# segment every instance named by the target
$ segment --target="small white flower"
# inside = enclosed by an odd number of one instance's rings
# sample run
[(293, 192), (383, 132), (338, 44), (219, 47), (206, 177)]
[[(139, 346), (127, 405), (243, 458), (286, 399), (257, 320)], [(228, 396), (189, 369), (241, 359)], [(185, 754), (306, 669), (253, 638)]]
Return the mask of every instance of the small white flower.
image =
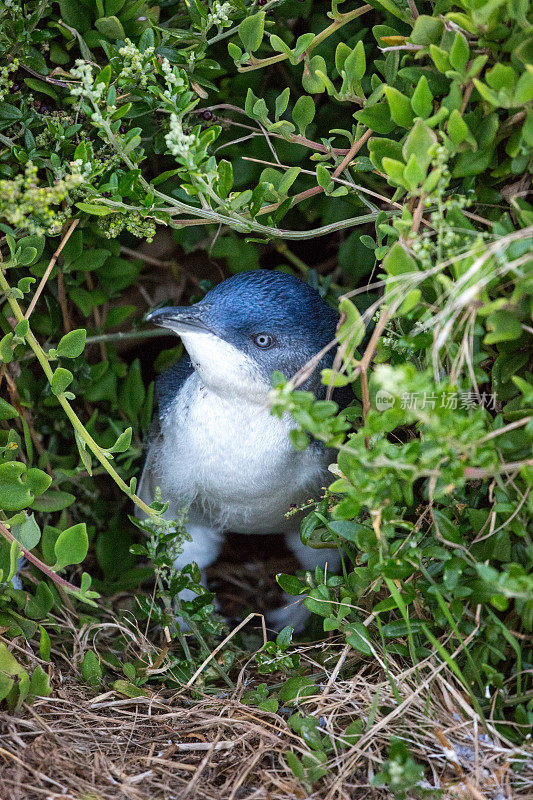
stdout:
[(92, 70), (92, 66), (83, 60), (78, 59), (75, 63), (76, 65), (71, 71), (72, 75), (80, 79), (80, 83), (71, 88), (71, 94), (75, 96), (85, 97), (95, 103), (99, 101), (105, 88), (104, 83), (99, 83), (95, 85)]
[(165, 138), (167, 146), (171, 154), (185, 160), (187, 164), (192, 163), (192, 155), (190, 151), (191, 146), (195, 143), (195, 135), (184, 133), (181, 121), (175, 113), (172, 113), (170, 117), (170, 129)]
[(229, 17), (233, 9), (232, 3), (228, 2), (220, 3), (215, 0), (212, 10), (208, 18), (208, 22), (211, 25), (221, 26), (225, 23), (229, 21)]

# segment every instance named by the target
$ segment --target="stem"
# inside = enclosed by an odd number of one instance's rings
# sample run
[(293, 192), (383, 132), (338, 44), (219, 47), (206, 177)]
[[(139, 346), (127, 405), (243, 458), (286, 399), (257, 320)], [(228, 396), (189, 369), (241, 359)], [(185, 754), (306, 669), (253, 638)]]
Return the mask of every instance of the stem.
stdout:
[[(147, 191), (171, 206), (185, 213), (202, 218), (201, 224), (217, 223), (227, 225), (233, 229), (246, 233), (251, 232), (261, 233), (269, 237), (298, 240), (321, 236), (356, 225), (361, 225), (375, 221), (381, 212), (378, 211), (334, 223), (307, 231), (295, 231), (278, 229), (274, 227), (263, 225), (250, 218), (245, 217), (235, 212), (225, 215), (207, 208), (198, 208), (184, 203), (155, 189), (141, 174), (138, 181)], [(108, 122), (104, 121), (101, 126), (105, 132), (109, 142), (129, 169), (137, 169), (135, 165), (124, 151), (120, 143), (114, 135)], [(126, 210), (147, 210), (142, 208), (99, 198), (103, 205)], [(182, 223), (178, 220), (166, 223), (171, 227), (181, 227)], [(390, 216), (395, 216), (395, 212), (383, 212)], [(163, 209), (154, 208), (154, 215)]]
[(29, 319), (32, 312), (45, 286), (49, 276), (63, 249), (80, 220), (78, 219), (74, 219), (53, 255), (44, 273), (26, 312), (25, 318)]
[(133, 340), (139, 340), (159, 337), (168, 336), (168, 332), (164, 330), (147, 330), (145, 331), (140, 331), (118, 332), (106, 334), (102, 334), (91, 336), (86, 338), (85, 343), (86, 345), (104, 342), (117, 342)]
[[(151, 518), (157, 520), (159, 515), (135, 494), (131, 492), (129, 487), (112, 466), (103, 450), (88, 432), (63, 393), (59, 394), (57, 398), (75, 430), (107, 472), (123, 492), (140, 508)], [(30, 328), (25, 338), (27, 342), (35, 354), (49, 382), (52, 383), (53, 373), (47, 357)], [(0, 269), (0, 287), (4, 292), (15, 317), (18, 322), (24, 321), (25, 317), (17, 300), (11, 296), (11, 288), (2, 269)]]
[[(317, 46), (347, 23), (373, 9), (371, 5), (365, 5), (361, 7), (345, 14), (341, 14), (326, 28), (321, 33), (316, 35), (310, 44), (302, 54), (298, 57), (298, 63), (305, 59)], [(276, 63), (286, 60), (289, 56), (286, 52), (281, 54), (258, 60), (248, 66), (238, 67), (238, 72), (245, 72), (255, 70)]]
[[(225, 39), (237, 32), (238, 25), (226, 30), (216, 35), (210, 39), (206, 40), (206, 45), (209, 46), (217, 42)], [(261, 10), (264, 12), (275, 6), (280, 4), (281, 0), (271, 0), (267, 4), (263, 6)]]
[(28, 550), (17, 540), (4, 524), (0, 520), (0, 535), (11, 543), (16, 541), (25, 558), (36, 566), (55, 583), (70, 592), (79, 593), (79, 588), (62, 578)]

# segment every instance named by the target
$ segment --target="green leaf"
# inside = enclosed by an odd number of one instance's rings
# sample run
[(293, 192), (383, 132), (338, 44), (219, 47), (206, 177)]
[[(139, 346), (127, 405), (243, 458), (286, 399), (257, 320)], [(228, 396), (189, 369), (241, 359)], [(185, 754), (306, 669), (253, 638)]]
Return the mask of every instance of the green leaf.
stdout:
[(316, 168), (317, 183), (325, 190), (329, 188), (332, 183), (331, 174), (324, 165), (318, 164)]
[(390, 180), (391, 181), (398, 186), (406, 187), (406, 184), (404, 180), (404, 174), (405, 164), (401, 161), (383, 156), (382, 163), (383, 169)]
[(68, 528), (60, 534), (55, 543), (54, 552), (55, 552), (56, 562), (53, 568), (58, 571), (69, 565), (81, 563), (85, 559), (88, 549), (88, 539), (85, 523), (78, 523)]
[(24, 83), (31, 89), (45, 95), (50, 96), (53, 100), (58, 101), (58, 94), (50, 85), (43, 81), (33, 78), (24, 78)]
[(129, 448), (131, 443), (132, 435), (132, 428), (128, 427), (117, 439), (114, 445), (110, 448), (110, 452), (116, 452), (121, 453), (126, 452)]
[(288, 625), (283, 628), (276, 637), (276, 645), (280, 650), (284, 651), (291, 645), (294, 630), (292, 626)]
[(48, 492), (42, 496), (35, 498), (32, 506), (36, 511), (50, 513), (63, 510), (71, 505), (76, 499), (74, 495), (65, 491), (58, 490)]
[(119, 392), (119, 398), (120, 406), (134, 424), (137, 424), (139, 414), (142, 408), (145, 398), (146, 393), (142, 377), (139, 359), (135, 359), (130, 366), (128, 373), (121, 385)]
[(49, 634), (43, 626), (39, 626), (40, 634), (40, 639), (39, 652), (41, 659), (46, 661), (50, 661), (51, 649), (51, 642)]
[(447, 124), (447, 131), (450, 138), (455, 147), (458, 147), (463, 141), (468, 140), (477, 148), (477, 144), (473, 138), (466, 123), (460, 113), (457, 109), (453, 109), (449, 117)]
[(55, 371), (50, 382), (52, 392), (55, 396), (62, 394), (73, 381), (73, 374), (68, 370), (61, 367), (58, 367)]
[(26, 319), (22, 320), (15, 326), (14, 331), (15, 336), (19, 337), (23, 339), (27, 335), (29, 328), (29, 321)]
[(33, 503), (36, 494), (41, 494), (48, 488), (51, 482), (51, 477), (44, 472), (36, 468), (26, 469), (25, 465), (18, 462), (12, 461), (0, 464), (0, 507), (7, 511), (20, 511)]
[(345, 320), (340, 328), (338, 332), (338, 338), (340, 342), (347, 343), (350, 351), (358, 347), (365, 335), (365, 326), (359, 311), (353, 302), (349, 298), (343, 297), (339, 305), (339, 309)]
[(26, 484), (34, 494), (41, 494), (45, 492), (51, 484), (52, 478), (45, 472), (37, 468), (31, 468), (26, 471)]
[(37, 665), (34, 670), (31, 677), (27, 698), (28, 702), (32, 702), (35, 697), (48, 697), (51, 693), (51, 689), (48, 674), (44, 671), (40, 665)]
[(455, 35), (454, 40), (449, 55), (450, 64), (455, 70), (461, 73), (464, 72), (470, 53), (469, 47), (465, 36), (458, 31)]
[(92, 688), (96, 689), (101, 685), (103, 674), (98, 657), (92, 650), (88, 650), (85, 654), (82, 663), (81, 672), (84, 679)]
[(38, 251), (36, 247), (31, 246), (27, 246), (22, 249), (20, 254), (17, 259), (19, 266), (28, 266), (32, 264), (36, 260)]
[(110, 214), (115, 213), (112, 209), (102, 205), (91, 204), (82, 202), (78, 202), (76, 205), (78, 209), (87, 213), (98, 216), (106, 216)]
[(299, 429), (294, 429), (290, 431), (289, 436), (294, 448), (298, 451), (302, 451), (306, 449), (310, 442), (309, 436), (303, 431)]
[(408, 314), (419, 302), (422, 294), (420, 289), (414, 289), (408, 292), (400, 307), (398, 311), (399, 316), (404, 316)]
[[(376, 169), (383, 170), (383, 158), (386, 157), (398, 160), (402, 160), (402, 148), (399, 142), (389, 139), (373, 137), (368, 141), (368, 146), (371, 160)], [(388, 104), (383, 104), (386, 108)]]
[(395, 276), (406, 273), (410, 273), (417, 270), (416, 262), (397, 241), (392, 247), (389, 252), (383, 260), (383, 267), (389, 276)]
[(261, 11), (251, 16), (245, 18), (240, 24), (238, 28), (238, 35), (247, 52), (252, 53), (256, 51), (261, 45), (264, 33), (265, 12)]
[(421, 76), (411, 99), (411, 105), (414, 112), (418, 117), (427, 118), (432, 114), (433, 108), (433, 96), (430, 90), (426, 76)]
[(395, 123), (405, 128), (410, 128), (414, 119), (411, 103), (408, 97), (393, 87), (385, 86), (385, 94), (389, 105), (391, 116)]
[(48, 615), (54, 604), (54, 597), (48, 585), (43, 580), (38, 584), (33, 596), (30, 596), (24, 608), (25, 614), (31, 619), (43, 619)]
[(425, 46), (435, 43), (440, 42), (444, 27), (442, 20), (436, 17), (432, 17), (427, 15), (419, 15), (415, 22), (413, 29), (409, 38), (412, 43)]
[(499, 310), (490, 315), (487, 319), (486, 325), (490, 332), (486, 334), (483, 340), (485, 344), (493, 344), (501, 342), (514, 340), (520, 338), (523, 333), (521, 323), (517, 316), (506, 310)]
[(0, 340), (0, 358), (3, 363), (10, 363), (13, 358), (13, 342), (14, 334), (11, 332), (3, 336)]
[(366, 60), (363, 42), (360, 40), (347, 58), (345, 59), (343, 69), (348, 80), (352, 85), (361, 81), (366, 71)]
[(352, 52), (351, 48), (344, 42), (339, 42), (336, 49), (335, 54), (335, 65), (339, 75), (342, 73), (346, 59)]
[(34, 517), (34, 513), (28, 516), (27, 516), (22, 524), (14, 526), (11, 531), (16, 540), (24, 547), (28, 550), (32, 550), (39, 543), (41, 536), (41, 531)]
[(286, 592), (291, 595), (296, 596), (300, 594), (302, 587), (302, 582), (296, 576), (283, 573), (281, 573), (276, 576), (276, 580), (279, 586)]
[(327, 76), (327, 64), (322, 56), (316, 55), (304, 63), (304, 69), (302, 77), (302, 85), (305, 91), (311, 94), (322, 93), (325, 88), (325, 80), (316, 73), (319, 72)]
[(310, 678), (301, 676), (296, 676), (288, 679), (279, 691), (279, 699), (286, 703), (297, 703), (308, 697), (315, 695), (319, 688)]
[[(380, 102), (374, 105), (369, 106), (357, 112), (353, 115), (355, 119), (368, 127), (378, 134), (387, 135), (395, 128), (395, 123), (391, 116), (390, 108), (388, 102)], [(380, 141), (377, 138), (373, 141)]]
[(516, 83), (517, 75), (512, 66), (504, 64), (498, 63), (486, 72), (485, 77), (488, 85), (497, 92), (504, 89), (512, 89)]
[(127, 697), (132, 698), (145, 697), (149, 696), (149, 692), (146, 690), (136, 686), (130, 682), (119, 679), (113, 683), (113, 689), (121, 694), (125, 695)]
[(450, 63), (448, 55), (445, 50), (431, 43), (430, 48), (430, 54), (438, 70), (442, 73), (446, 73), (450, 68)]
[(428, 127), (426, 123), (419, 119), (415, 123), (406, 140), (402, 149), (402, 153), (405, 161), (408, 162), (413, 155), (420, 169), (424, 174), (431, 160), (430, 149), (437, 141), (437, 135)]
[(96, 20), (95, 27), (107, 38), (111, 40), (124, 39), (125, 35), (124, 29), (120, 21), (116, 16), (112, 15), (112, 16), (104, 17)]
[(271, 46), (276, 52), (285, 53), (286, 55), (290, 55), (292, 51), (285, 41), (278, 36), (274, 34), (272, 34), (269, 41)]
[(533, 66), (529, 64), (526, 64), (526, 70), (519, 78), (515, 88), (514, 99), (514, 104), (520, 106), (533, 101)]
[(220, 196), (224, 199), (228, 197), (233, 187), (234, 183), (233, 167), (231, 163), (225, 159), (221, 159), (218, 165), (218, 176), (217, 189)]
[(19, 412), (12, 406), (6, 401), (2, 398), (0, 398), (0, 420), (5, 420), (20, 416), (19, 415)]
[(346, 629), (347, 634), (346, 639), (347, 643), (363, 654), (368, 655), (373, 655), (373, 650), (371, 644), (370, 644), (367, 630), (363, 624), (358, 621), (354, 621), (349, 624)]
[(285, 173), (279, 182), (277, 189), (280, 195), (287, 195), (291, 187), (301, 171), (301, 167), (290, 167)]
[(57, 355), (62, 357), (75, 358), (82, 354), (85, 346), (86, 334), (86, 329), (76, 329), (64, 335), (61, 339), (57, 347)]
[(277, 122), (285, 111), (288, 105), (289, 100), (290, 96), (290, 90), (287, 86), (277, 97), (275, 103), (275, 118)]
[(89, 28), (91, 24), (91, 17), (78, 0), (59, 0), (59, 7), (62, 20), (75, 29), (80, 32), (83, 32)]
[(304, 136), (306, 128), (313, 121), (315, 114), (315, 104), (312, 98), (308, 95), (302, 95), (296, 102), (293, 109), (292, 116), (293, 121), (297, 126), (301, 135)]

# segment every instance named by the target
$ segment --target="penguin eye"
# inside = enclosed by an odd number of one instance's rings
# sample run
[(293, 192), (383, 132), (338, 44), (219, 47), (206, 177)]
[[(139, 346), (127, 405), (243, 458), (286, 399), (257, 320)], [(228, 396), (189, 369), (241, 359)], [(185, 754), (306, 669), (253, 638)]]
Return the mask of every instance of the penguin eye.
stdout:
[(254, 336), (253, 339), (254, 343), (261, 349), (267, 349), (271, 347), (274, 343), (274, 338), (269, 334), (265, 333), (261, 333)]

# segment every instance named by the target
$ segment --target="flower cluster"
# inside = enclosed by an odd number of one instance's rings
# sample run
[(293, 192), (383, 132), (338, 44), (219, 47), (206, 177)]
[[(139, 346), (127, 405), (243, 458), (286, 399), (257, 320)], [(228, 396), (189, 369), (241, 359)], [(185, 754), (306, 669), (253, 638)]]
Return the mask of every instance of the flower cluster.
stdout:
[(87, 99), (97, 104), (101, 98), (106, 86), (102, 83), (95, 84), (91, 65), (83, 60), (79, 59), (75, 61), (76, 66), (71, 71), (72, 75), (80, 79), (80, 83), (72, 86), (70, 90), (72, 95)]
[(215, 0), (210, 14), (207, 19), (207, 26), (208, 28), (214, 25), (218, 27), (227, 27), (230, 22), (231, 24), (230, 15), (233, 10), (233, 5), (229, 2), (220, 3), (216, 0)]
[(3, 101), (6, 95), (8, 95), (10, 90), (13, 86), (13, 81), (10, 80), (9, 73), (15, 71), (18, 67), (19, 63), (18, 59), (14, 59), (11, 63), (6, 64), (0, 67), (0, 101)]
[(133, 235), (144, 240), (148, 243), (152, 243), (156, 230), (156, 224), (152, 219), (144, 217), (136, 212), (125, 214), (116, 214), (98, 219), (98, 227), (103, 236), (108, 239), (116, 239), (124, 229)]
[(120, 48), (118, 52), (123, 58), (123, 65), (119, 76), (119, 80), (132, 81), (139, 82), (141, 87), (146, 87), (148, 83), (150, 68), (150, 63), (155, 51), (155, 47), (147, 47), (142, 54), (137, 47), (132, 43), (130, 39), (126, 38), (125, 45)]
[(189, 167), (193, 165), (191, 147), (195, 142), (197, 138), (193, 135), (184, 133), (181, 121), (175, 112), (170, 115), (170, 128), (165, 137), (166, 144), (170, 153), (176, 157), (178, 161)]
[[(54, 235), (58, 233), (68, 214), (72, 199), (72, 193), (85, 181), (76, 162), (71, 163), (71, 172), (56, 180), (54, 185), (40, 187), (37, 175), (37, 167), (30, 161), (26, 164), (24, 174), (17, 174), (13, 180), (0, 180), (0, 216), (14, 227), (38, 235)], [(65, 203), (65, 208), (58, 210), (57, 206)]]
[(173, 68), (167, 58), (163, 58), (161, 62), (161, 67), (167, 88), (164, 92), (164, 97), (171, 101), (172, 101), (177, 91), (186, 89), (186, 82), (184, 78), (176, 67)]

